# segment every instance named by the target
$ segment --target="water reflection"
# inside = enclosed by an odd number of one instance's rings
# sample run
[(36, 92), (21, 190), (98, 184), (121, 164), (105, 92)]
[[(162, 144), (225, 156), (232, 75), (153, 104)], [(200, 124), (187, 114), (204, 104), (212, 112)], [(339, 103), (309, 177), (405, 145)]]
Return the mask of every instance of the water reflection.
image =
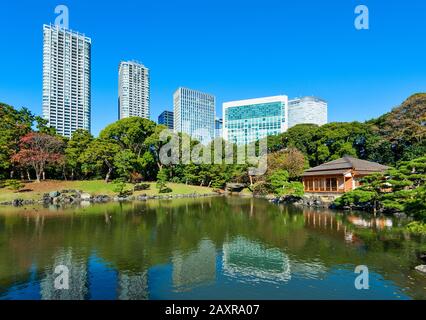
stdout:
[(290, 263), (288, 256), (277, 248), (267, 248), (261, 244), (249, 240), (242, 237), (237, 237), (236, 239), (223, 245), (223, 265), (224, 275), (238, 278), (245, 278), (247, 277), (253, 281), (281, 281), (286, 282), (291, 278)]
[[(0, 212), (0, 299), (213, 299), (293, 299), (297, 298), (378, 299), (426, 299), (426, 278), (412, 270), (417, 263), (416, 252), (425, 250), (426, 244), (419, 239), (410, 239), (396, 227), (400, 223), (388, 218), (363, 216), (324, 210), (301, 209), (275, 205), (259, 199), (231, 198), (206, 198), (202, 199), (178, 199), (170, 201), (150, 201), (146, 203), (129, 203), (60, 208), (2, 208)], [(354, 267), (361, 264), (368, 265), (371, 273), (371, 290), (360, 292), (354, 288)], [(56, 265), (66, 265), (70, 270), (70, 290), (55, 290), (54, 285)]]

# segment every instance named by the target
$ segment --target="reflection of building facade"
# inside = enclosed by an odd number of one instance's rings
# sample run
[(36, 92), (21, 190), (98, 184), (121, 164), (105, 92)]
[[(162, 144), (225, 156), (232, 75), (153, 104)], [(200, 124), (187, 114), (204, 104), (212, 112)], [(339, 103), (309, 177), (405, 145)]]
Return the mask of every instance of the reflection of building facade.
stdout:
[(173, 284), (176, 289), (184, 291), (187, 288), (208, 283), (214, 282), (216, 277), (216, 249), (213, 242), (209, 240), (202, 240), (199, 245), (197, 250), (187, 254), (179, 252), (175, 252), (172, 259), (173, 269)]
[(131, 274), (119, 273), (118, 278), (118, 300), (148, 300), (148, 281), (147, 272), (136, 274)]
[(384, 172), (388, 167), (380, 164), (355, 158), (346, 155), (345, 157), (329, 162), (323, 164), (319, 166), (306, 170), (302, 176), (303, 177), (304, 189), (306, 193), (342, 193), (353, 190), (360, 185), (360, 179), (373, 173)]
[[(73, 256), (72, 248), (65, 250), (61, 250), (55, 257), (53, 266), (46, 271), (46, 275), (40, 284), (41, 290), (40, 288), (41, 299), (46, 300), (84, 300), (88, 298), (88, 273), (87, 262), (80, 260)], [(55, 281), (60, 274), (55, 274), (55, 268), (62, 265), (67, 267), (69, 271), (69, 289), (55, 289)]]
[(238, 237), (232, 241), (228, 242), (223, 245), (223, 269), (225, 274), (232, 277), (236, 276), (239, 277), (241, 276), (252, 277), (266, 281), (288, 281), (291, 277), (290, 262), (287, 256), (283, 252), (276, 248), (267, 248), (258, 243), (246, 239), (242, 237)]

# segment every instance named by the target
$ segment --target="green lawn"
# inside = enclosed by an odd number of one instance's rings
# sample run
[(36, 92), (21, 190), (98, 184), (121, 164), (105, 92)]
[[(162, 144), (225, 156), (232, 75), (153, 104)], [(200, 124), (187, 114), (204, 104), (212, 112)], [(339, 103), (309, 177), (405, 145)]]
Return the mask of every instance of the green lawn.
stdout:
[[(114, 185), (111, 183), (106, 184), (103, 180), (83, 181), (52, 181), (50, 180), (39, 183), (34, 182), (25, 184), (25, 187), (19, 192), (15, 192), (4, 188), (0, 190), (0, 202), (9, 201), (19, 198), (24, 199), (29, 199), (40, 200), (43, 194), (53, 191), (58, 191), (66, 189), (74, 189), (89, 193), (92, 195), (100, 195), (100, 194), (112, 196), (117, 194), (113, 191)], [(212, 192), (212, 188), (189, 185), (173, 183), (167, 183), (167, 186), (172, 189), (172, 192), (164, 195), (187, 194), (203, 194)], [(149, 195), (159, 195), (159, 193), (155, 182), (144, 182), (150, 184), (150, 188), (147, 190), (134, 192), (134, 195), (146, 194)], [(129, 188), (131, 188), (132, 184), (128, 184)]]

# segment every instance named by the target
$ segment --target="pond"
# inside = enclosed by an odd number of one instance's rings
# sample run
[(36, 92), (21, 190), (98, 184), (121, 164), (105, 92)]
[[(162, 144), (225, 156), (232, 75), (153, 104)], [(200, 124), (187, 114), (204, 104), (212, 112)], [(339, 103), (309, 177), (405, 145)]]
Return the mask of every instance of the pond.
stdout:
[[(272, 204), (265, 200), (239, 197), (213, 197), (196, 199), (150, 200), (145, 202), (113, 203), (64, 208), (48, 207), (0, 207), (0, 299), (426, 299), (426, 277), (413, 269), (421, 262), (416, 255), (426, 250), (426, 240), (407, 236), (401, 228), (401, 222), (395, 219), (325, 210), (319, 210)], [(360, 265), (368, 267), (368, 289), (358, 290), (354, 283), (359, 274), (355, 273), (355, 268)], [(69, 289), (56, 287), (57, 280), (65, 271), (56, 270), (58, 266), (66, 267)]]

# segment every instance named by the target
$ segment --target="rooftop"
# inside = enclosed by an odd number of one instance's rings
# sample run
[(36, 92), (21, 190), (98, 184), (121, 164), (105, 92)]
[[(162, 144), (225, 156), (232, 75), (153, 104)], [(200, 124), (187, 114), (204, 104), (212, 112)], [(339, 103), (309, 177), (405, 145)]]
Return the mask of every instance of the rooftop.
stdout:
[(376, 172), (382, 172), (388, 169), (389, 167), (377, 163), (359, 159), (352, 157), (348, 156), (344, 156), (344, 157), (325, 163), (310, 169), (306, 170), (302, 176), (324, 175), (337, 174), (343, 174), (348, 171), (352, 169), (361, 174), (368, 174)]

